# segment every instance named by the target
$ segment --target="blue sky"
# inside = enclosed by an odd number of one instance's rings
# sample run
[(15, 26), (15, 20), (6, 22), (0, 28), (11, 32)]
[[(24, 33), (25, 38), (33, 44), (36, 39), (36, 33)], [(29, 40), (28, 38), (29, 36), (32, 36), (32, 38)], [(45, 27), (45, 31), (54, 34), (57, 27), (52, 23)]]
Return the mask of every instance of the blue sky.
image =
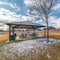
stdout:
[[(35, 17), (31, 18), (28, 16), (27, 15), (27, 14), (29, 11), (27, 7), (30, 3), (30, 0), (0, 0), (0, 22), (7, 22), (5, 21), (10, 22), (14, 22), (21, 21), (32, 20), (36, 22), (37, 23), (44, 24), (44, 22), (40, 20), (33, 20), (34, 18)], [(58, 0), (58, 4), (57, 4), (55, 8), (54, 6), (54, 15), (50, 16), (49, 20), (50, 20), (51, 23), (48, 25), (51, 25), (55, 27), (60, 27), (60, 0)], [(0, 25), (1, 25), (1, 24), (0, 23)]]

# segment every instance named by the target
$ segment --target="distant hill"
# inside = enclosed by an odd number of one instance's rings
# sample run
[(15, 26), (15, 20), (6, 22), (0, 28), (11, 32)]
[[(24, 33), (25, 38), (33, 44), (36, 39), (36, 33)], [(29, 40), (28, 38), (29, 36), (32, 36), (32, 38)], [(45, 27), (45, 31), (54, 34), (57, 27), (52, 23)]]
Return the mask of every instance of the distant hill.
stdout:
[(55, 29), (59, 32), (60, 32), (60, 28)]
[[(57, 29), (55, 27), (51, 26), (48, 27), (49, 30), (52, 30)], [(47, 28), (44, 29), (47, 30)]]
[(60, 30), (60, 28), (57, 28), (57, 30)]
[(4, 30), (0, 30), (0, 32), (4, 32)]

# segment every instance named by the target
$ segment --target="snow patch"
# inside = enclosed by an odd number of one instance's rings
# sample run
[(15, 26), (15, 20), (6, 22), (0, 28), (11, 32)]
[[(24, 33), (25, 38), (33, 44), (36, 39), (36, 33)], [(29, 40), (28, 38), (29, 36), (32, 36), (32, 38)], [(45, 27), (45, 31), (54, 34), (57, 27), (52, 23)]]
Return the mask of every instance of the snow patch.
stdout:
[[(40, 47), (39, 53), (40, 52), (42, 51), (40, 50), (43, 50), (47, 48), (48, 44), (55, 44), (56, 43), (60, 42), (60, 40), (53, 39), (49, 39), (49, 43), (47, 43), (47, 42), (46, 38), (40, 38), (42, 39), (30, 40), (31, 41), (18, 42), (10, 44), (8, 44), (0, 48), (0, 56), (3, 58), (5, 58), (1, 56), (5, 55), (3, 56), (7, 57), (11, 56), (9, 57), (14, 58), (15, 55), (17, 54), (19, 56), (27, 55), (29, 52), (33, 52), (31, 53), (35, 52), (37, 55), (38, 51), (38, 47)], [(49, 57), (50, 59), (50, 57), (47, 53), (47, 57)], [(35, 50), (34, 51), (34, 49), (35, 49)]]

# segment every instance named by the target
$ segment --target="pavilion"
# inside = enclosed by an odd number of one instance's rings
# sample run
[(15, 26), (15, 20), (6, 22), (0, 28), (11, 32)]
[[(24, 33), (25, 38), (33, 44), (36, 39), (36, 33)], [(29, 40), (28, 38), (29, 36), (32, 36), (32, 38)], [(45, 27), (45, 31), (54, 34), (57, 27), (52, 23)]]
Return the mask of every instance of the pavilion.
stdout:
[(15, 28), (19, 29), (17, 28), (24, 29), (34, 29), (34, 30), (38, 28), (45, 27), (45, 26), (35, 23), (28, 21), (24, 21), (20, 22), (15, 22), (7, 23), (5, 24), (9, 26), (9, 42), (11, 39), (10, 40), (11, 35), (11, 31), (14, 35), (14, 30)]

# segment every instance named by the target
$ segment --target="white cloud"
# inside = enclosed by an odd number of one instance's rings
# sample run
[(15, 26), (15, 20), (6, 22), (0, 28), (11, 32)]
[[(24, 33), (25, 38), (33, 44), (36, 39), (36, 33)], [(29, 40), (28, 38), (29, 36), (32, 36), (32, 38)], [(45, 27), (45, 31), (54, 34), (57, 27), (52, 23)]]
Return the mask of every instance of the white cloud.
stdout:
[(60, 9), (60, 4), (58, 4), (54, 7), (55, 11), (56, 9)]
[(24, 0), (24, 3), (28, 5), (31, 5), (32, 4), (31, 0)]
[[(54, 23), (50, 25), (57, 27), (56, 28), (60, 27), (60, 18), (58, 18), (55, 16), (50, 16), (49, 19), (50, 23)], [(60, 9), (60, 3), (56, 3), (58, 4), (52, 9), (57, 10), (59, 10), (55, 12), (58, 12)], [(32, 5), (31, 0), (25, 0), (24, 1), (27, 6)], [(32, 20), (33, 18), (35, 21), (35, 17), (29, 15), (29, 12), (31, 11), (27, 10), (27, 14), (31, 17), (28, 18)], [(31, 12), (34, 13), (36, 13), (36, 11)], [(56, 13), (54, 12), (53, 12), (54, 14)], [(44, 1), (46, 0), (42, 0)], [(42, 1), (41, 3), (43, 3)], [(35, 0), (32, 0), (33, 1)]]
[[(2, 30), (7, 31), (9, 27), (6, 25), (2, 25), (1, 27), (0, 25), (0, 30)], [(2, 24), (2, 23), (1, 22), (1, 24)]]
[(21, 9), (17, 6), (15, 5), (17, 4), (6, 3), (8, 2), (1, 2), (0, 0), (0, 5), (6, 5), (11, 7), (12, 8), (16, 9), (18, 11)]
[(60, 28), (60, 18), (56, 18), (56, 20), (52, 22), (55, 22), (56, 26), (55, 25), (56, 28)]
[(0, 16), (0, 22), (7, 22), (5, 21), (10, 22), (24, 21), (28, 19), (26, 19), (27, 17), (26, 16), (18, 15), (14, 12), (12, 12), (6, 9), (2, 8), (0, 8), (0, 13), (1, 11)]
[[(52, 22), (53, 24), (52, 25), (57, 28), (60, 28), (60, 18), (54, 17), (55, 16), (50, 16), (49, 20), (51, 24)], [(55, 25), (54, 26), (54, 24), (55, 24)]]
[[(0, 16), (0, 23), (3, 22), (5, 23), (8, 22), (6, 23), (11, 22), (17, 22), (30, 20), (34, 19), (36, 17), (32, 17), (32, 18), (28, 16), (23, 16), (20, 14), (18, 15), (14, 12), (12, 12), (6, 9), (2, 8), (0, 8), (0, 13), (1, 11)], [(1, 26), (0, 24), (0, 29), (6, 30), (8, 27), (8, 26), (3, 25)], [(5, 29), (3, 29), (3, 28), (4, 28)]]
[(9, 10), (2, 8), (0, 8), (0, 22), (7, 22), (5, 21), (9, 22), (13, 22), (24, 21), (31, 20), (35, 18), (34, 16), (27, 16), (19, 14), (19, 15), (14, 12), (12, 12)]
[[(36, 4), (40, 4), (39, 1), (39, 0), (38, 1), (30, 0), (24, 0), (24, 3), (28, 6), (34, 5), (32, 3), (32, 2), (35, 3), (36, 1)], [(54, 10), (59, 9), (60, 9), (60, 3), (57, 3), (56, 6), (55, 5), (53, 9), (56, 9)], [(43, 2), (46, 0), (42, 0), (41, 3), (43, 6)], [(48, 2), (47, 5), (49, 6)]]
[[(2, 22), (6, 23), (11, 22), (15, 22), (26, 21), (30, 18), (26, 16), (22, 16), (21, 14), (18, 15), (14, 12), (12, 12), (6, 9), (2, 8), (0, 8), (0, 24)], [(7, 27), (4, 26), (6, 25), (0, 25), (0, 29), (4, 29), (2, 28), (6, 29)]]

